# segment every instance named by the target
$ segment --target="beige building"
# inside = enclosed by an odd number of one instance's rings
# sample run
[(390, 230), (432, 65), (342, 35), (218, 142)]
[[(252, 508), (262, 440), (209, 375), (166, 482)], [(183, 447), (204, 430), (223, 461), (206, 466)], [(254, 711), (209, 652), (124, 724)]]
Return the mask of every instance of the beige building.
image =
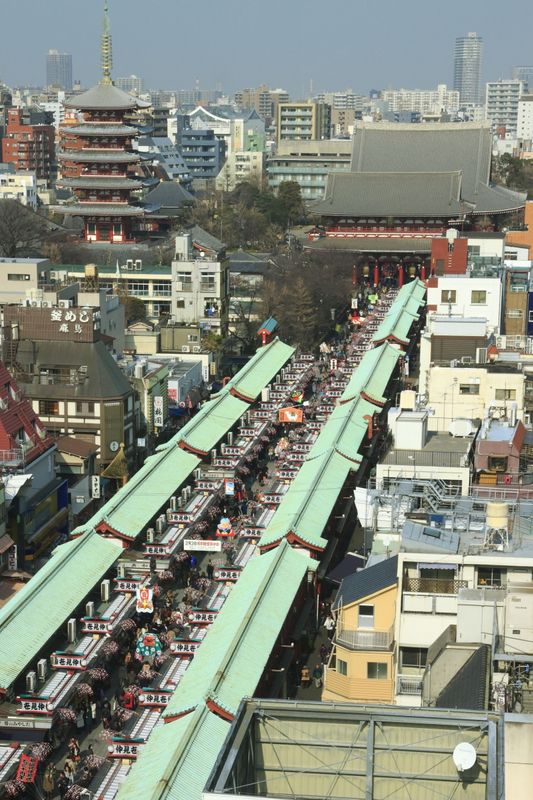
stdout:
[(285, 140), (306, 140), (329, 139), (331, 130), (331, 105), (309, 101), (305, 102), (293, 102), (279, 103), (277, 111), (276, 126), (276, 139), (278, 143)]
[(238, 184), (244, 182), (249, 182), (259, 186), (262, 184), (264, 153), (259, 151), (237, 151), (229, 154), (225, 163), (216, 179), (216, 189), (226, 191), (233, 191)]
[(395, 681), (394, 648), (394, 625), (397, 591), (397, 559), (393, 558), (375, 566), (355, 573), (343, 581), (333, 607), (337, 617), (332, 654), (325, 672), (322, 699), (326, 701), (353, 701), (389, 703), (393, 701)]

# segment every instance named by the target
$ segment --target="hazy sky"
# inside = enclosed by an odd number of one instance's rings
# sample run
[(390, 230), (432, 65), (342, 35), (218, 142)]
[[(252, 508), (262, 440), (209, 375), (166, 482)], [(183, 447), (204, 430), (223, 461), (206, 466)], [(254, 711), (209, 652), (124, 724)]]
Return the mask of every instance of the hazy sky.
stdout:
[[(191, 88), (197, 80), (202, 88), (222, 87), (225, 91), (266, 83), (287, 89), (293, 97), (308, 95), (311, 80), (313, 91), (352, 88), (366, 93), (370, 88), (430, 88), (441, 82), (452, 83), (453, 46), (455, 37), (474, 30), (485, 39), (483, 80), (509, 76), (512, 64), (533, 64), (533, 0), (448, 0), (444, 3), (426, 0), (196, 0), (109, 0), (114, 53), (114, 77), (139, 74), (149, 88)], [(72, 53), (74, 77), (87, 86), (98, 80), (99, 46), (103, 0), (0, 0), (0, 80), (10, 85), (39, 85), (45, 82), (45, 53), (50, 48)]]

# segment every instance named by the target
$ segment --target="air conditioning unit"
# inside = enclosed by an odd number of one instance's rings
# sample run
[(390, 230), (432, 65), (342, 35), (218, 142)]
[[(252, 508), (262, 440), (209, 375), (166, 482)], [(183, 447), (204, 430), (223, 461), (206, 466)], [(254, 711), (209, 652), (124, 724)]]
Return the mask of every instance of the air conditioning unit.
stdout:
[(134, 263), (134, 269), (137, 271), (141, 271), (142, 269), (142, 260), (140, 259), (136, 259)]
[(223, 443), (221, 443), (220, 446), (220, 451), (222, 456), (224, 456), (226, 449), (226, 445)]
[(266, 387), (262, 389), (261, 396), (261, 400), (264, 402), (269, 402), (270, 398), (270, 387)]
[(194, 470), (194, 477), (196, 481), (197, 481), (201, 480), (202, 472), (200, 468), (198, 468)]
[(190, 486), (186, 486), (184, 489), (186, 496), (187, 500), (188, 499), (191, 497), (192, 493), (192, 487)]
[(186, 345), (182, 345), (181, 350), (181, 352), (185, 353), (189, 353), (190, 351), (190, 346)]
[(26, 674), (26, 693), (30, 694), (34, 694), (36, 690), (37, 680), (37, 676), (35, 671), (31, 671)]
[(132, 259), (128, 259), (126, 260), (126, 264), (125, 266), (126, 270), (133, 270), (134, 268), (134, 263)]
[(126, 576), (126, 568), (124, 564), (119, 563), (117, 566), (117, 577), (120, 579), (124, 579)]
[(46, 679), (48, 670), (48, 664), (47, 659), (43, 658), (37, 662), (37, 674), (40, 681), (44, 681)]
[(501, 349), (505, 348), (506, 344), (506, 337), (504, 336), (496, 336), (495, 339), (497, 349)]
[(450, 366), (451, 368), (455, 368), (459, 366), (460, 362), (458, 359), (455, 359), (450, 361)]
[(3, 398), (0, 398), (0, 410), (6, 410), (8, 406), (8, 402), (7, 399)]
[(73, 302), (69, 299), (59, 299), (58, 302), (58, 307), (61, 308), (70, 308)]
[(37, 308), (42, 306), (42, 302), (41, 301), (34, 300), (30, 301), (31, 308)]
[(155, 535), (155, 531), (152, 527), (147, 530), (147, 534), (146, 538), (147, 542), (148, 543), (150, 544), (154, 542)]
[(170, 497), (170, 511), (176, 511), (177, 503), (177, 499), (175, 495)]
[(465, 356), (461, 357), (461, 363), (464, 364), (469, 364), (473, 363), (473, 360), (471, 356)]
[(156, 521), (156, 530), (158, 534), (162, 534), (164, 530), (166, 521), (164, 518), (158, 517)]
[(86, 616), (90, 618), (93, 618), (95, 614), (95, 605), (94, 601), (90, 601), (86, 603)]
[(47, 301), (43, 300), (44, 301), (40, 301), (40, 307), (43, 308), (51, 308), (53, 307), (53, 303), (51, 301)]
[(70, 618), (67, 623), (67, 638), (69, 643), (75, 642), (77, 637), (77, 620), (74, 618)]
[(233, 432), (229, 431), (227, 435), (227, 444), (230, 446), (232, 446), (234, 441), (234, 437)]
[(217, 452), (216, 448), (211, 450), (211, 459), (214, 463), (214, 461), (217, 457)]
[(182, 504), (185, 504), (187, 499), (187, 494), (185, 489), (184, 487), (181, 491), (181, 495), (180, 497)]
[(101, 582), (100, 589), (100, 594), (102, 602), (109, 602), (110, 598), (110, 580), (106, 579)]
[(192, 347), (192, 352), (195, 353), (200, 353), (201, 351), (201, 346), (197, 345), (196, 345)]

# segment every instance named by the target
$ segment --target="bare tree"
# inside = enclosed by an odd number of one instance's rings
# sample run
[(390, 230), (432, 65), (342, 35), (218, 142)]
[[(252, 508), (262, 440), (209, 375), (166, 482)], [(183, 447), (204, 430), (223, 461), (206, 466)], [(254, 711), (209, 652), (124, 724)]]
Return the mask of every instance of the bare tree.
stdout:
[(4, 257), (13, 258), (21, 256), (34, 254), (48, 233), (49, 227), (46, 220), (33, 211), (27, 208), (15, 200), (1, 200), (0, 205), (0, 252)]

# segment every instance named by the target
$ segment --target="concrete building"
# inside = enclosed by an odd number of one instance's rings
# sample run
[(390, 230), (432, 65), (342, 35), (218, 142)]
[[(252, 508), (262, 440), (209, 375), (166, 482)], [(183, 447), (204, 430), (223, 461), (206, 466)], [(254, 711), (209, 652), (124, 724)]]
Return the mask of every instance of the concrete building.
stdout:
[(50, 181), (54, 168), (55, 158), (55, 130), (53, 125), (43, 121), (49, 118), (43, 110), (39, 115), (31, 109), (21, 109), (17, 108), (8, 110), (8, 118), (6, 132), (2, 142), (2, 161), (6, 163), (12, 163), (17, 171), (28, 172), (34, 172), (37, 178), (43, 178)]
[(526, 86), (527, 90), (533, 90), (533, 66), (513, 66), (511, 76), (514, 79), (523, 81)]
[(306, 200), (321, 200), (325, 190), (328, 174), (337, 171), (346, 172), (350, 170), (352, 144), (350, 140), (337, 139), (339, 140), (292, 141), (283, 141), (278, 144), (275, 155), (269, 156), (267, 163), (268, 186), (276, 192), (281, 182), (296, 181), (300, 186), (302, 197)]
[(383, 100), (388, 103), (392, 112), (417, 112), (421, 114), (449, 114), (454, 115), (460, 107), (460, 92), (455, 89), (449, 89), (446, 84), (439, 84), (435, 90), (402, 89), (396, 90), (383, 90), (381, 94)]
[(520, 98), (518, 104), (518, 111), (516, 135), (518, 139), (529, 140), (533, 140), (533, 93), (529, 94), (523, 94)]
[(224, 144), (226, 155), (240, 151), (257, 151), (261, 152), (265, 150), (265, 123), (255, 109), (245, 109), (237, 112), (230, 107), (212, 107), (206, 108), (199, 106), (188, 114), (190, 128), (194, 130), (211, 130)]
[(73, 85), (72, 60), (72, 55), (67, 53), (61, 53), (56, 50), (49, 50), (46, 59), (46, 87), (56, 87), (68, 92), (72, 91)]
[(278, 104), (278, 112), (276, 120), (276, 142), (288, 141), (329, 139), (331, 132), (331, 107), (327, 104), (310, 101), (305, 102), (283, 103)]
[(168, 420), (168, 392), (169, 364), (150, 359), (137, 361), (131, 364), (128, 373), (129, 380), (139, 400), (140, 410), (140, 418), (138, 436), (145, 439), (145, 448), (148, 453), (152, 452), (155, 441)]
[(501, 80), (486, 83), (486, 94), (485, 98), (486, 110), (486, 117), (492, 124), (494, 131), (505, 130), (505, 136), (512, 139), (517, 136), (519, 109), (519, 101), (525, 90), (524, 81), (499, 79)]
[(224, 142), (218, 137), (212, 129), (201, 129), (183, 128), (176, 136), (177, 147), (183, 158), (193, 182), (197, 183), (214, 180), (220, 172), (224, 158)]
[(453, 89), (459, 92), (461, 102), (472, 103), (476, 104), (480, 102), (480, 93), (483, 47), (483, 39), (474, 32), (469, 32), (466, 37), (458, 37), (455, 42), (454, 59), (454, 76)]
[(118, 77), (114, 79), (114, 84), (120, 89), (125, 92), (139, 96), (144, 92), (144, 79), (134, 74), (132, 74), (126, 77)]
[(38, 205), (37, 182), (35, 173), (31, 172), (16, 172), (13, 162), (9, 164), (0, 164), (0, 199), (4, 200), (8, 199), (15, 200), (23, 205), (36, 210)]
[(491, 277), (474, 277), (446, 275), (432, 278), (428, 282), (428, 310), (438, 315), (453, 317), (459, 320), (463, 318), (480, 318), (486, 320), (488, 333), (497, 333), (501, 332), (502, 314), (502, 277), (498, 275)]
[(244, 182), (250, 182), (258, 186), (262, 185), (264, 153), (253, 151), (236, 151), (229, 154), (225, 162), (216, 179), (216, 189), (226, 191), (233, 191), (238, 184)]
[(289, 102), (289, 95), (284, 89), (272, 89), (268, 86), (264, 84), (256, 88), (249, 88), (243, 89), (235, 93), (235, 104), (244, 109), (255, 109), (259, 115), (269, 123), (276, 117), (277, 107), (280, 102)]
[[(206, 332), (211, 331), (224, 335), (227, 325), (229, 290), (228, 265), (225, 253), (225, 245), (217, 239), (196, 226), (188, 233), (176, 237), (176, 257), (172, 264), (172, 281), (175, 288), (175, 299), (172, 310), (172, 319), (179, 324), (199, 324), (201, 330)], [(192, 352), (200, 352), (201, 348), (197, 345), (192, 347)]]
[(135, 142), (134, 147), (139, 153), (145, 153), (151, 155), (152, 169), (156, 177), (163, 180), (174, 181), (185, 186), (190, 186), (192, 177), (188, 167), (181, 153), (175, 144), (167, 136), (142, 136)]

